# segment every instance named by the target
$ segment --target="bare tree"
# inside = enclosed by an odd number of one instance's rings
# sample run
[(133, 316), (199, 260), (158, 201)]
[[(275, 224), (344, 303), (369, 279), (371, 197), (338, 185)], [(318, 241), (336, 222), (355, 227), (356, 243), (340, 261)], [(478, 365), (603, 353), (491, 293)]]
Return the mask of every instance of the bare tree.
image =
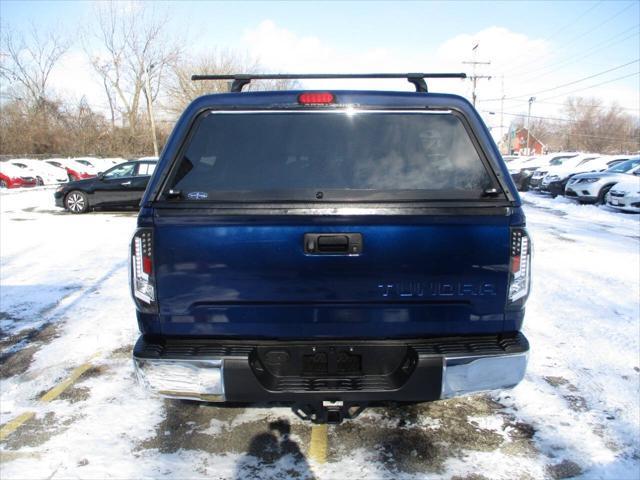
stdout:
[[(257, 73), (264, 70), (259, 60), (245, 53), (227, 49), (213, 49), (205, 54), (187, 59), (180, 59), (171, 66), (171, 80), (167, 86), (166, 95), (166, 110), (179, 115), (189, 103), (199, 96), (211, 93), (225, 93), (229, 91), (230, 81), (199, 81), (195, 82), (191, 80), (191, 74), (213, 74), (224, 75), (241, 73), (246, 74)], [(289, 80), (262, 80), (248, 84), (245, 90), (285, 90), (294, 88), (299, 84), (295, 81)]]
[(638, 129), (638, 119), (626, 113), (624, 109), (615, 103), (607, 107), (599, 99), (593, 98), (572, 97), (566, 100), (564, 109), (567, 120), (565, 127), (565, 143), (567, 147), (586, 151), (602, 153), (625, 152), (631, 152), (638, 151), (640, 144), (640, 139), (637, 135)]
[[(132, 137), (136, 135), (140, 118), (141, 102), (146, 99), (147, 113), (151, 121), (153, 114), (153, 105), (161, 91), (166, 76), (168, 65), (175, 63), (181, 52), (180, 43), (167, 36), (168, 15), (157, 12), (145, 2), (135, 3), (120, 3), (113, 1), (96, 5), (96, 24), (91, 33), (100, 43), (101, 51), (87, 51), (91, 63), (102, 80), (113, 117), (116, 110), (123, 115)], [(157, 140), (153, 134), (154, 145), (157, 149)]]
[(49, 79), (52, 71), (63, 55), (68, 51), (70, 44), (69, 40), (53, 30), (44, 31), (32, 25), (26, 36), (15, 32), (5, 26), (1, 39), (2, 59), (0, 63), (0, 77), (10, 82), (8, 95), (13, 98), (23, 98), (33, 109), (42, 107), (48, 96)]
[[(593, 98), (571, 97), (565, 103), (562, 114), (559, 118), (537, 118), (531, 120), (531, 133), (544, 144), (549, 151), (568, 150), (573, 150), (605, 154), (610, 153), (634, 153), (640, 151), (640, 119), (636, 116), (628, 114), (625, 109), (614, 103), (607, 106), (601, 99)], [(511, 131), (525, 124), (524, 116), (513, 119)]]

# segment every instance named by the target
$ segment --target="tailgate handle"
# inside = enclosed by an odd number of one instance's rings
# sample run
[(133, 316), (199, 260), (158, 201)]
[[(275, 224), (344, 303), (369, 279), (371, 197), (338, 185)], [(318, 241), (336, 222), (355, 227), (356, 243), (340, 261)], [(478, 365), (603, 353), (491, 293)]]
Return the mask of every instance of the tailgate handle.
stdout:
[(318, 243), (317, 247), (320, 252), (347, 252), (349, 245), (349, 240), (347, 236), (339, 235), (334, 235), (328, 236), (325, 235), (318, 237)]
[(350, 233), (340, 234), (323, 234), (309, 233), (304, 235), (304, 249), (306, 254), (342, 254), (349, 255), (360, 254), (362, 250), (362, 235)]

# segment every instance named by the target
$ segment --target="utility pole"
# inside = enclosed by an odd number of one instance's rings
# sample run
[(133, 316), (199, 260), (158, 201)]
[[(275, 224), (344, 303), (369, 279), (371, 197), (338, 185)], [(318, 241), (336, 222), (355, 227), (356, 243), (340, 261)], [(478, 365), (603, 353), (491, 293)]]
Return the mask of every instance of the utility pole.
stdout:
[(502, 138), (504, 134), (504, 102), (505, 98), (504, 89), (504, 75), (505, 74), (501, 75), (501, 91), (500, 122), (500, 134)]
[(530, 124), (531, 110), (532, 104), (535, 100), (537, 98), (533, 97), (530, 97), (528, 101), (528, 107), (527, 128), (527, 143), (526, 141), (527, 149), (527, 155), (530, 155), (530, 148), (529, 144), (530, 136)]
[(146, 70), (146, 84), (147, 96), (146, 94), (149, 118), (151, 129), (154, 151), (154, 156), (158, 157), (159, 156), (157, 139), (155, 121), (153, 112), (153, 108), (151, 95), (150, 72), (154, 65), (148, 66)]
[(492, 63), (489, 61), (477, 61), (477, 54), (479, 43), (476, 43), (472, 48), (474, 59), (469, 61), (463, 61), (462, 64), (469, 64), (473, 66), (473, 74), (469, 78), (472, 82), (473, 86), (472, 95), (472, 102), (475, 108), (477, 96), (476, 93), (477, 84), (477, 80), (482, 79), (491, 79), (491, 76), (483, 75), (476, 75), (476, 65), (489, 65)]

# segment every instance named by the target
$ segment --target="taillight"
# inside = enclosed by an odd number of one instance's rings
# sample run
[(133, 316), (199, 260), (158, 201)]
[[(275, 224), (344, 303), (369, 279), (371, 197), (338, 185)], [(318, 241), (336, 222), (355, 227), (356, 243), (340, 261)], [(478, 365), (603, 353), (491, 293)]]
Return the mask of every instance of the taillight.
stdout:
[(147, 228), (139, 228), (135, 233), (132, 240), (131, 249), (131, 286), (134, 299), (139, 307), (144, 310), (155, 309), (156, 294), (155, 291), (155, 282), (153, 272), (153, 239), (152, 230)]
[(511, 228), (511, 234), (510, 253), (509, 292), (508, 299), (510, 304), (524, 305), (529, 294), (530, 289), (531, 267), (531, 241), (525, 228)]
[(330, 104), (334, 103), (335, 99), (334, 94), (327, 92), (308, 92), (298, 95), (298, 103), (305, 105), (317, 105)]

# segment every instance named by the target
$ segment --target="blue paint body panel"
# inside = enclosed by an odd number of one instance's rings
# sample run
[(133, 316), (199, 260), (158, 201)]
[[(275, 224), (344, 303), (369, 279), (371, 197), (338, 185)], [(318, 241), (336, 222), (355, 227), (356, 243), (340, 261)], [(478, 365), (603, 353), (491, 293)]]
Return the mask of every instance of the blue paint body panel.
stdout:
[[(423, 337), (427, 336), (499, 332), (504, 331), (510, 216), (431, 217), (405, 218), (403, 224), (374, 222), (368, 225), (367, 217), (354, 218), (346, 224), (314, 223), (313, 218), (292, 217), (283, 225), (239, 217), (217, 224), (209, 216), (183, 218), (178, 211), (174, 217), (165, 215), (155, 219), (154, 238), (160, 329), (166, 335), (201, 335), (219, 337), (280, 338), (346, 337), (355, 338)], [(362, 233), (364, 245), (360, 255), (307, 255), (303, 248), (303, 236), (310, 231), (318, 233)]]
[[(153, 228), (154, 261), (158, 314), (137, 312), (142, 333), (170, 336), (279, 339), (348, 338), (367, 339), (428, 337), (509, 332), (521, 329), (524, 309), (506, 310), (511, 226), (524, 226), (525, 221), (515, 187), (488, 131), (475, 110), (465, 99), (451, 95), (396, 92), (371, 92), (335, 91), (338, 103), (375, 108), (451, 108), (464, 116), (479, 145), (503, 183), (509, 207), (492, 214), (337, 215), (313, 214), (280, 215), (247, 213), (222, 214), (208, 212), (184, 214), (179, 208), (167, 209), (158, 204), (158, 194), (197, 114), (208, 109), (247, 109), (294, 108), (299, 92), (242, 93), (204, 96), (191, 104), (176, 125), (143, 198), (138, 226)], [(360, 233), (364, 241), (359, 255), (310, 255), (304, 252), (304, 234)]]

